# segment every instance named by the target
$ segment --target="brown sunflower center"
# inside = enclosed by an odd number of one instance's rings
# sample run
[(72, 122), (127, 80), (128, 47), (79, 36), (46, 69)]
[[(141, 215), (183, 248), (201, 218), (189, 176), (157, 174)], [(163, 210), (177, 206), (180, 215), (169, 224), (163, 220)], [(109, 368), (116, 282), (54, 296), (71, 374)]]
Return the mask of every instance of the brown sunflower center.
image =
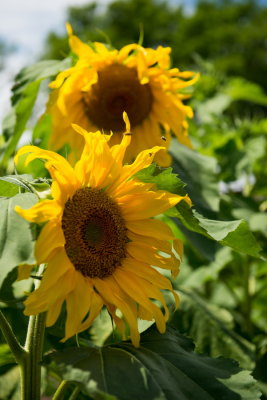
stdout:
[(153, 100), (153, 96), (149, 84), (140, 84), (136, 70), (121, 64), (113, 64), (98, 72), (98, 82), (94, 84), (89, 92), (84, 93), (83, 97), (87, 116), (98, 128), (110, 132), (110, 130), (115, 132), (125, 130), (125, 125), (122, 116), (125, 110), (127, 113), (132, 127), (139, 125), (148, 115), (151, 111)]
[(67, 201), (65, 205), (62, 220), (62, 227), (66, 241), (65, 246), (66, 253), (74, 266), (76, 270), (80, 271), (84, 276), (104, 278), (112, 274), (116, 268), (126, 256), (126, 246), (127, 240), (125, 223), (118, 206), (115, 202), (102, 191), (94, 188), (81, 188), (75, 192), (72, 198)]

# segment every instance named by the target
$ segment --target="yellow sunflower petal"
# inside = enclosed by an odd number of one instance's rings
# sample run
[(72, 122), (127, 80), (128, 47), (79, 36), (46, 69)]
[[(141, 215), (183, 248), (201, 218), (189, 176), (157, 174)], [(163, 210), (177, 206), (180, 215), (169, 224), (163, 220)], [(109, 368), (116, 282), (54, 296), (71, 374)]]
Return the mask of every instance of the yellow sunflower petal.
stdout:
[(91, 297), (90, 302), (91, 300), (90, 307), (90, 311), (88, 317), (81, 323), (79, 327), (78, 332), (80, 332), (84, 330), (89, 328), (94, 320), (99, 314), (104, 304), (104, 302), (102, 298), (93, 290), (91, 293)]
[(108, 278), (104, 280), (94, 279), (94, 284), (96, 288), (102, 297), (109, 303), (115, 305), (119, 309), (120, 309), (128, 323), (130, 327), (130, 333), (133, 344), (137, 347), (139, 346), (140, 336), (138, 329), (136, 316), (136, 312), (130, 306), (127, 302), (124, 301), (124, 297), (115, 281), (113, 277)]
[(36, 204), (29, 209), (25, 210), (23, 209), (19, 206), (15, 206), (15, 211), (22, 217), (30, 222), (38, 222), (36, 223), (44, 222), (51, 219), (56, 218), (61, 214), (62, 210), (58, 203), (56, 201), (52, 200), (44, 200), (41, 202)]
[(162, 240), (170, 240), (174, 239), (173, 234), (171, 230), (168, 225), (161, 221), (157, 219), (146, 219), (142, 220), (127, 220), (126, 223), (127, 228), (131, 231), (138, 234), (150, 237), (153, 237)]
[(35, 251), (35, 256), (39, 264), (44, 263), (48, 261), (51, 254), (56, 248), (64, 246), (65, 240), (63, 232), (61, 227), (58, 221), (52, 220), (45, 225), (40, 234), (36, 242)]
[(74, 290), (69, 293), (66, 301), (67, 305), (67, 316), (65, 334), (65, 339), (72, 336), (79, 331), (79, 328), (84, 318), (90, 309), (91, 305), (92, 291), (93, 291), (92, 287), (89, 282), (81, 273), (77, 272), (76, 275), (76, 281)]
[[(117, 269), (114, 274), (114, 278), (119, 286), (124, 290), (126, 294), (139, 304), (140, 304), (146, 309), (153, 314), (157, 327), (162, 334), (166, 330), (166, 325), (164, 317), (160, 309), (152, 302), (149, 299), (151, 292), (150, 287), (151, 285), (148, 281), (147, 284), (141, 285), (141, 279), (130, 277), (129, 274), (125, 273), (123, 269)], [(153, 296), (155, 295), (153, 292)]]
[(47, 312), (46, 319), (46, 326), (49, 327), (53, 325), (55, 325), (54, 324), (58, 318), (61, 310), (64, 299), (64, 298), (65, 297), (61, 298), (55, 302), (54, 301), (53, 307), (50, 307)]
[(134, 220), (144, 219), (152, 217), (162, 213), (168, 209), (174, 206), (182, 200), (189, 201), (187, 196), (182, 196), (170, 193), (163, 191), (159, 191), (153, 192), (151, 191), (143, 193), (131, 195), (126, 195), (118, 199), (122, 212), (124, 216), (127, 221)]
[(30, 278), (31, 272), (35, 265), (34, 264), (32, 265), (26, 264), (22, 264), (18, 266), (18, 272), (17, 281), (18, 281)]
[(140, 242), (131, 242), (127, 244), (127, 251), (130, 255), (132, 257), (142, 262), (147, 263), (154, 266), (157, 266), (164, 269), (177, 270), (179, 269), (180, 261), (173, 256), (168, 257), (164, 257), (156, 252), (157, 251), (144, 243)]
[(25, 308), (24, 315), (35, 315), (39, 313), (44, 312), (48, 310), (52, 307), (61, 299), (67, 297), (68, 293), (72, 291), (75, 284), (75, 270), (68, 270), (65, 274), (61, 276), (60, 284), (55, 283), (50, 287), (48, 292), (47, 288), (42, 281), (40, 287), (33, 292), (29, 296), (25, 302)]
[(58, 154), (51, 151), (41, 149), (35, 146), (25, 146), (20, 149), (15, 157), (15, 163), (23, 155), (29, 153), (25, 160), (25, 164), (28, 165), (33, 159), (39, 158), (47, 160), (45, 165), (51, 174), (52, 178), (56, 180), (62, 192), (68, 192), (66, 193), (72, 194), (74, 190), (78, 188), (79, 183), (73, 169), (67, 161), (63, 157)]

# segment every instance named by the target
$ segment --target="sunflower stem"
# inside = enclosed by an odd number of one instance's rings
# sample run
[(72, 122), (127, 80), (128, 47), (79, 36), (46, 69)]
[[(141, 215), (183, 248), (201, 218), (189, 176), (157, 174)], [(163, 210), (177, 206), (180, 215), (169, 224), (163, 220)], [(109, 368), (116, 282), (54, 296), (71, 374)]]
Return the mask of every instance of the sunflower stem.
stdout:
[[(21, 382), (22, 400), (40, 400), (41, 396), (41, 365), (43, 350), (43, 346), (45, 329), (46, 313), (40, 313), (42, 314), (34, 315), (30, 316), (28, 326), (27, 334), (24, 349), (27, 355), (21, 364)], [(43, 270), (43, 266), (40, 266), (36, 276), (41, 276)], [(38, 279), (35, 283), (35, 289), (39, 288), (40, 282)]]
[(22, 390), (22, 400), (40, 400), (41, 392), (41, 363), (43, 350), (43, 346), (45, 326), (45, 320), (46, 316), (45, 312), (35, 316), (30, 316), (25, 346), (25, 351), (27, 352), (27, 356), (21, 366)]

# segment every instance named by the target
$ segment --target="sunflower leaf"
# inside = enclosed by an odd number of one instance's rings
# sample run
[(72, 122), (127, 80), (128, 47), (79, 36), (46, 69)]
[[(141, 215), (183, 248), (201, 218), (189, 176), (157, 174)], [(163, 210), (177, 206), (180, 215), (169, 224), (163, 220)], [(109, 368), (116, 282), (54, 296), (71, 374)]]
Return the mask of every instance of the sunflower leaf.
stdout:
[[(256, 386), (256, 382), (250, 375), (248, 371), (241, 370), (233, 360), (221, 358), (214, 359), (195, 353), (193, 343), (170, 326), (162, 336), (154, 326), (143, 333), (140, 348), (134, 348), (129, 342), (122, 342), (118, 344), (104, 347), (70, 348), (58, 352), (54, 352), (45, 357), (44, 363), (63, 379), (79, 382), (83, 386), (83, 390), (93, 398), (97, 398), (92, 389), (107, 393), (120, 399), (129, 400), (140, 398), (147, 400), (153, 399), (170, 400), (221, 400), (256, 400), (260, 398), (260, 393)], [(127, 386), (121, 383), (127, 381)]]
[(37, 97), (41, 81), (55, 75), (60, 71), (68, 68), (70, 62), (68, 58), (62, 61), (52, 60), (39, 62), (33, 65), (22, 69), (15, 79), (15, 83), (12, 89), (13, 94), (12, 99), (12, 107), (13, 107), (6, 117), (3, 122), (3, 134), (6, 141), (5, 145), (3, 147), (2, 152), (1, 163), (5, 166), (9, 158), (15, 150), (17, 144), (21, 136), (25, 129), (28, 120), (30, 116)]
[[(222, 221), (205, 218), (193, 209), (190, 208), (186, 202), (182, 201), (165, 213), (171, 217), (175, 217), (174, 221), (175, 221), (190, 241), (191, 237), (190, 231), (203, 235), (223, 245), (228, 246), (238, 252), (250, 255), (254, 257), (260, 258), (262, 257), (260, 253), (262, 250), (261, 246), (259, 245), (249, 227), (248, 223), (244, 219), (229, 221)], [(197, 247), (197, 234), (193, 238), (195, 242), (193, 246)], [(179, 221), (176, 220), (177, 217)]]
[[(206, 218), (188, 205), (185, 201), (181, 201), (177, 205), (166, 212), (165, 214), (171, 217), (175, 217), (175, 221), (184, 234), (186, 235), (189, 241), (193, 241), (194, 247), (199, 248), (202, 254), (210, 258), (211, 254), (209, 241), (205, 241), (196, 234), (200, 234), (223, 245), (231, 247), (236, 251), (256, 257), (261, 257), (260, 253), (262, 249), (256, 240), (245, 220), (224, 221), (220, 221), (213, 219)], [(135, 175), (141, 181), (155, 184), (158, 189), (167, 191), (181, 195), (185, 195), (184, 184), (177, 175), (172, 173), (172, 168), (164, 169), (158, 167), (154, 164)], [(209, 193), (216, 192), (212, 184), (210, 189), (206, 192), (207, 198)], [(207, 251), (203, 248), (203, 244), (207, 247)], [(204, 209), (204, 199), (201, 208)], [(198, 247), (198, 240), (202, 241)], [(192, 236), (192, 231), (196, 233)], [(196, 192), (196, 198), (198, 192)]]
[(178, 289), (182, 294), (182, 299), (180, 308), (176, 311), (172, 319), (172, 325), (177, 326), (187, 335), (191, 337), (195, 342), (197, 351), (201, 353), (205, 353), (215, 357), (221, 356), (228, 357), (238, 360), (242, 367), (252, 369), (255, 365), (255, 346), (232, 330), (233, 326), (233, 318), (230, 312), (226, 309), (204, 301), (196, 292), (196, 290), (190, 290), (182, 288)]
[(32, 235), (29, 223), (23, 219), (14, 211), (14, 206), (19, 205), (24, 208), (28, 208), (37, 202), (37, 198), (34, 194), (28, 193), (23, 194), (18, 194), (10, 198), (0, 198), (0, 268), (1, 272), (0, 279), (0, 288), (8, 273), (15, 267), (20, 264), (34, 264), (33, 245)]
[(218, 167), (215, 158), (205, 156), (180, 144), (176, 140), (172, 140), (170, 151), (173, 158), (173, 168), (175, 173), (178, 173), (180, 178), (186, 185), (186, 190), (193, 203), (200, 212), (207, 217), (214, 217), (219, 209), (219, 189), (218, 180), (216, 175), (216, 171)]
[(172, 173), (173, 169), (171, 167), (166, 169), (160, 167), (155, 164), (151, 164), (150, 166), (138, 172), (135, 176), (140, 180), (147, 183), (154, 183), (159, 190), (166, 190), (172, 193), (175, 193), (184, 196), (186, 193), (184, 189), (185, 185), (179, 178), (176, 174)]
[(33, 192), (29, 184), (29, 181), (33, 179), (31, 175), (25, 174), (21, 175), (11, 175), (0, 177), (0, 196), (8, 197), (12, 197), (14, 195), (19, 193), (19, 187), (24, 190), (29, 192)]

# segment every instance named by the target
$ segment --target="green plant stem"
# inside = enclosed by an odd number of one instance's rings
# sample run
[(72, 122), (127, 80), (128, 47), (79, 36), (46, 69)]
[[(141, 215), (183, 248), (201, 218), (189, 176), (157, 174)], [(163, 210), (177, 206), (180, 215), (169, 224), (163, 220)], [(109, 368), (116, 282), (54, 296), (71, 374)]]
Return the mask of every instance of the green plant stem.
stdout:
[(76, 399), (78, 396), (81, 390), (80, 387), (76, 386), (71, 395), (69, 398), (69, 400), (76, 400)]
[(16, 337), (9, 323), (2, 312), (0, 310), (0, 328), (6, 341), (8, 344), (12, 353), (13, 353), (15, 359), (18, 364), (21, 364), (24, 360), (27, 355), (27, 353), (23, 347), (21, 346)]
[(42, 357), (46, 314), (44, 313), (38, 314), (40, 315), (30, 317), (29, 322), (25, 346), (25, 349), (27, 353), (27, 357), (21, 365), (22, 391), (22, 400), (39, 400), (41, 395), (40, 393), (41, 379), (41, 363)]
[(53, 400), (63, 400), (64, 398), (64, 392), (65, 394), (67, 387), (72, 383), (69, 381), (63, 380), (58, 387), (52, 399)]

